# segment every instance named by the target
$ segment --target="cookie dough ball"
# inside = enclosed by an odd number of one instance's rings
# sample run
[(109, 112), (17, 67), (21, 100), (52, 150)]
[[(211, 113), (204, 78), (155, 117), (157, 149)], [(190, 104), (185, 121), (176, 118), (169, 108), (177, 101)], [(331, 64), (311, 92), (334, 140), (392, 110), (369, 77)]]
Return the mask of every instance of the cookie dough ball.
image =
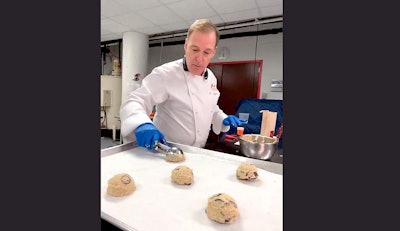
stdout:
[(107, 194), (111, 195), (112, 196), (119, 197), (131, 194), (136, 189), (134, 181), (130, 175), (125, 173), (121, 173), (114, 176), (108, 180)]
[(230, 196), (224, 193), (219, 193), (212, 196), (208, 199), (208, 202), (207, 207), (205, 211), (208, 217), (212, 220), (216, 221), (216, 222), (225, 224), (226, 223), (231, 223), (235, 221), (238, 217), (239, 215), (239, 211), (236, 203), (234, 199)]
[(191, 185), (193, 182), (193, 171), (188, 167), (184, 165), (179, 165), (181, 166), (178, 166), (174, 169), (171, 172), (171, 180), (177, 184), (184, 185)]
[(184, 154), (173, 154), (175, 155), (170, 154), (166, 154), (166, 160), (172, 162), (179, 162), (185, 160), (185, 158)]
[(241, 163), (238, 167), (236, 171), (236, 175), (238, 179), (245, 180), (254, 180), (258, 177), (257, 168), (254, 164), (248, 163)]

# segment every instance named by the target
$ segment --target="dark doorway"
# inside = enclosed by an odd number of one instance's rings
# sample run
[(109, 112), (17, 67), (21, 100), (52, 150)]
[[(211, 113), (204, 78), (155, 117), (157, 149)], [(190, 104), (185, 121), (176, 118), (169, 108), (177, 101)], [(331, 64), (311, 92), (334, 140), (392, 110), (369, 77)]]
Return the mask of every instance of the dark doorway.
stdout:
[[(250, 61), (225, 62), (215, 63), (210, 63), (208, 68), (212, 70), (217, 79), (217, 87), (221, 94), (218, 103), (219, 107), (228, 115), (235, 115), (236, 111), (236, 106), (242, 99), (249, 98), (259, 98), (260, 94), (260, 89), (262, 69), (262, 60), (254, 60)], [(220, 137), (214, 134), (211, 130), (209, 136), (207, 143), (217, 143)]]
[(208, 68), (211, 69), (217, 78), (218, 79), (217, 86), (221, 94), (218, 103), (221, 109), (227, 114), (236, 114), (236, 106), (239, 102), (241, 100), (245, 98), (259, 98), (260, 94), (261, 73), (262, 65), (262, 60), (255, 60), (253, 61), (225, 62), (219, 63), (210, 63)]

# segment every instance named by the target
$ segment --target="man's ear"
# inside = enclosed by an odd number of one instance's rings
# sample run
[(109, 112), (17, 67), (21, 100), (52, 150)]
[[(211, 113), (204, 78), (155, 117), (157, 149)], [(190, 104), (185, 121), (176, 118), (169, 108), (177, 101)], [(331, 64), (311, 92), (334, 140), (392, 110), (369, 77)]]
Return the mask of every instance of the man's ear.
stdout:
[(214, 50), (214, 53), (216, 53), (218, 48), (217, 45)]
[(187, 42), (188, 38), (186, 38), (185, 40), (184, 47), (185, 52), (187, 49)]
[(215, 47), (215, 49), (214, 49), (211, 57), (212, 59), (215, 55), (217, 51), (217, 47)]

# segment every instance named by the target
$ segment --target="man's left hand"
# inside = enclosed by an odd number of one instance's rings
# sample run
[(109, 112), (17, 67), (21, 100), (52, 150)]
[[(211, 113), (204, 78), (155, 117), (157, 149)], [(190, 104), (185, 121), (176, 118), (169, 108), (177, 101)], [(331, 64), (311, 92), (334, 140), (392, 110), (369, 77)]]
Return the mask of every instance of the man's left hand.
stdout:
[(247, 122), (247, 120), (241, 119), (240, 119), (237, 117), (233, 115), (228, 115), (228, 117), (227, 117), (222, 121), (223, 125), (228, 126), (228, 125), (230, 126), (237, 127)]

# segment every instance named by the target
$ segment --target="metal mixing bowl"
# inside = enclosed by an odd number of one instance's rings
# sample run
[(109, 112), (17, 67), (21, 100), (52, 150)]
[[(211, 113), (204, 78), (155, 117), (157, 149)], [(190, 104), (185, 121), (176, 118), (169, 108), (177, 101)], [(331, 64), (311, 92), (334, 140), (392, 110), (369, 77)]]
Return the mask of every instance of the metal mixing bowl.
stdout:
[(270, 160), (273, 156), (277, 149), (278, 143), (278, 139), (260, 135), (258, 134), (246, 134), (239, 137), (240, 149), (241, 153), (248, 157), (253, 158), (265, 160)]

